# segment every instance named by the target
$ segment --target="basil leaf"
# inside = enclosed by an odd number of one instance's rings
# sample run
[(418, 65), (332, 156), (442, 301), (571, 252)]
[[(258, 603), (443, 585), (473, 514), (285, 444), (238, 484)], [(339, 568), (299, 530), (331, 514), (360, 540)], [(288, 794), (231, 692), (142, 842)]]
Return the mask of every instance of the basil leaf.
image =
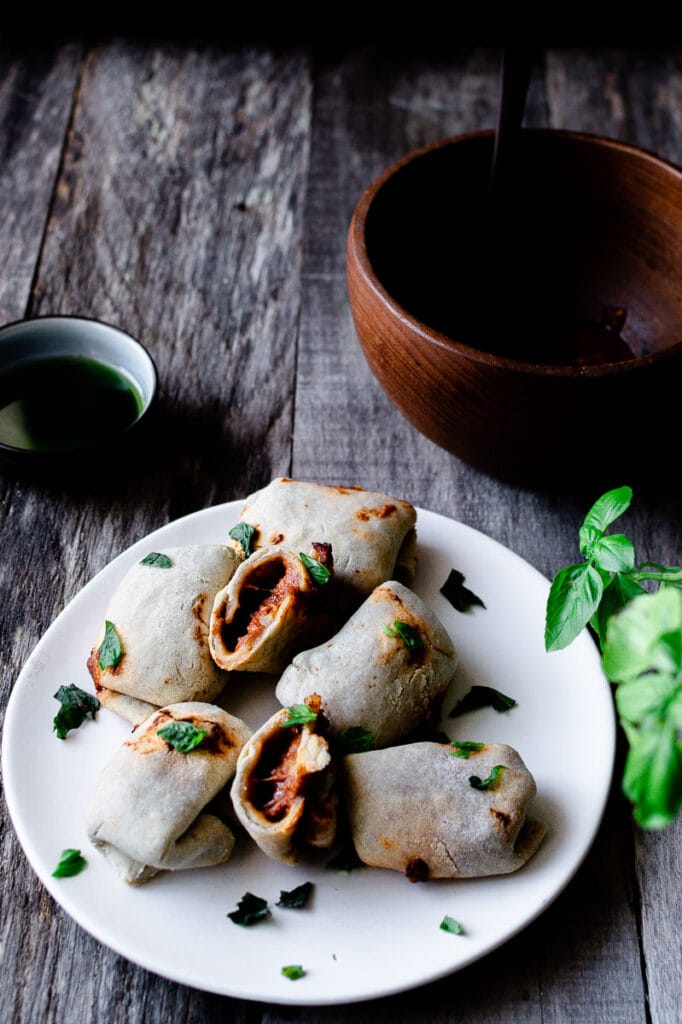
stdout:
[(115, 627), (112, 622), (106, 620), (105, 625), (105, 632), (103, 640), (98, 650), (98, 661), (100, 669), (115, 668), (119, 663), (123, 655), (123, 648)]
[(489, 706), (501, 714), (518, 705), (516, 700), (491, 687), (479, 685), (475, 685), (468, 692), (455, 706), (449, 714), (450, 718), (472, 711)]
[(340, 733), (338, 738), (340, 749), (343, 754), (360, 753), (372, 749), (373, 741), (372, 733), (360, 725), (345, 728)]
[(243, 522), (238, 522), (229, 532), (229, 536), (241, 546), (244, 557), (248, 558), (251, 553), (253, 539), (256, 532), (255, 528), (247, 523)]
[(451, 744), (453, 748), (450, 752), (452, 756), (455, 756), (461, 759), (468, 759), (471, 753), (481, 751), (485, 746), (485, 744), (481, 742), (465, 741), (452, 741)]
[(170, 558), (166, 554), (155, 552), (151, 552), (141, 560), (139, 564), (146, 566), (152, 566), (158, 568), (170, 568), (173, 564)]
[(465, 577), (460, 571), (452, 569), (444, 584), (440, 589), (440, 593), (448, 600), (457, 611), (461, 612), (465, 612), (474, 606), (486, 607), (482, 599), (464, 585)]
[(601, 538), (592, 547), (591, 556), (598, 567), (609, 572), (626, 572), (634, 568), (635, 560), (635, 553), (633, 543), (623, 534), (612, 534)]
[(646, 592), (639, 583), (632, 580), (629, 576), (617, 573), (605, 587), (593, 624), (602, 644), (605, 638), (607, 624), (610, 617), (623, 608), (635, 597)]
[(58, 878), (75, 876), (85, 869), (87, 862), (81, 854), (81, 851), (76, 849), (65, 849), (62, 853), (56, 868), (52, 873), (52, 877)]
[(582, 631), (589, 622), (598, 607), (603, 591), (603, 581), (597, 569), (585, 563), (565, 567), (557, 573), (553, 580), (547, 602), (545, 634), (545, 646), (547, 651), (559, 650), (569, 645)]
[(313, 711), (305, 704), (296, 704), (286, 709), (287, 718), (280, 723), (280, 727), (283, 728), (298, 725), (304, 725), (316, 721), (317, 717), (317, 713)]
[(100, 707), (100, 702), (95, 696), (90, 694), (73, 684), (60, 686), (53, 696), (62, 705), (53, 720), (53, 728), (59, 739), (65, 739), (69, 731), (77, 729), (89, 715), (93, 720)]
[(247, 891), (239, 902), (236, 910), (226, 914), (236, 925), (249, 926), (270, 915), (270, 911), (266, 900), (259, 897)]
[(276, 905), (289, 909), (299, 909), (304, 908), (307, 904), (314, 887), (312, 883), (308, 881), (301, 884), (290, 891), (280, 891), (280, 898)]
[(593, 529), (603, 534), (609, 526), (629, 508), (632, 500), (632, 490), (628, 485), (608, 491), (597, 499), (585, 517), (583, 525), (583, 530)]
[(418, 629), (410, 624), (396, 620), (393, 624), (393, 629), (382, 622), (382, 628), (385, 633), (392, 637), (400, 636), (409, 651), (417, 651), (424, 647), (424, 642)]
[(326, 584), (330, 581), (332, 573), (329, 568), (318, 561), (311, 558), (303, 552), (299, 552), (299, 557), (306, 569), (313, 583), (317, 586), (321, 586)]
[(631, 747), (626, 762), (623, 781), (624, 792), (634, 805), (634, 819), (645, 829), (663, 828), (674, 820), (682, 804), (682, 746), (677, 739), (675, 728), (669, 723), (661, 729), (655, 728), (631, 737)]
[(288, 965), (281, 968), (281, 973), (283, 975), (291, 980), (297, 980), (304, 976), (305, 972), (301, 965)]
[(440, 924), (440, 929), (451, 934), (459, 935), (463, 934), (464, 930), (463, 926), (453, 918), (447, 915), (446, 914)]
[(468, 781), (472, 787), (479, 790), (483, 790), (495, 787), (498, 779), (507, 767), (503, 765), (495, 765), (491, 770), (488, 776), (485, 780), (481, 780), (479, 776), (471, 776)]
[(661, 636), (682, 630), (682, 592), (672, 588), (666, 588), (653, 593), (646, 593), (634, 598), (623, 610), (610, 618), (607, 627), (602, 660), (605, 673), (612, 682), (625, 682), (652, 670), (667, 672), (673, 668), (667, 646), (659, 644)]
[(189, 753), (197, 748), (206, 736), (206, 731), (189, 722), (183, 721), (173, 721), (157, 730), (157, 735), (161, 736), (171, 747), (182, 753)]
[(665, 714), (672, 699), (682, 693), (682, 681), (672, 676), (668, 676), (657, 673), (647, 673), (640, 677), (620, 684), (615, 691), (615, 701), (620, 718), (635, 725), (650, 717), (661, 719)]

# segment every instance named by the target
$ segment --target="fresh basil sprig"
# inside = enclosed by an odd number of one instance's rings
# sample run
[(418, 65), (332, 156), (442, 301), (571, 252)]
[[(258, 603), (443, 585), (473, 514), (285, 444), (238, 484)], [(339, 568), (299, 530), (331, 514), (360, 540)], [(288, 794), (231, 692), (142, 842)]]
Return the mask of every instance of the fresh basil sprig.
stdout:
[(682, 585), (682, 567), (670, 568), (653, 563), (635, 564), (634, 544), (623, 534), (607, 534), (606, 529), (629, 508), (632, 498), (632, 489), (627, 485), (607, 492), (598, 499), (587, 514), (579, 532), (579, 543), (584, 562), (563, 568), (554, 577), (547, 602), (545, 644), (547, 651), (559, 650), (568, 646), (587, 625), (591, 624), (598, 636), (602, 637), (608, 619), (634, 597), (645, 592), (643, 581), (655, 581), (661, 584)]
[(463, 934), (464, 930), (462, 924), (450, 916), (449, 915), (445, 915), (439, 926), (441, 930), (451, 934), (459, 935)]
[[(623, 791), (633, 805), (634, 819), (645, 829), (661, 828), (671, 823), (682, 808), (682, 583), (682, 567), (669, 567), (653, 562), (636, 563), (633, 544), (624, 534), (606, 534), (608, 527), (631, 506), (632, 489), (625, 486), (607, 492), (598, 499), (587, 514), (579, 532), (580, 549), (585, 561), (562, 569), (554, 578), (547, 602), (545, 644), (548, 652), (567, 647), (588, 624), (594, 629), (600, 645), (604, 671), (609, 681), (616, 685), (615, 700), (619, 718), (630, 747), (623, 775)], [(652, 593), (644, 588), (644, 582), (659, 586)]]
[(450, 742), (453, 749), (449, 752), (451, 755), (461, 759), (468, 759), (472, 752), (479, 752), (484, 749), (485, 744), (483, 742), (467, 741), (456, 741), (454, 740)]
[(338, 737), (340, 750), (344, 755), (348, 754), (365, 752), (371, 750), (373, 745), (373, 738), (372, 733), (361, 725), (347, 727), (340, 732)]

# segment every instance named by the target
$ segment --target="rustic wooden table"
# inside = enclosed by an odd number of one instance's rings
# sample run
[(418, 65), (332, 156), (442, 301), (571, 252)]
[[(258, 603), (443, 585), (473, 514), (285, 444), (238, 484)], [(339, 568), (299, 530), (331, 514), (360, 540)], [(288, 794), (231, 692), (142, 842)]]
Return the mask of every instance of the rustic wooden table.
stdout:
[[(2, 708), (23, 663), (47, 627), (87, 580), (136, 539), (177, 516), (248, 493), (277, 475), (383, 489), (471, 525), (502, 542), (548, 576), (577, 557), (576, 529), (595, 493), (573, 486), (567, 493), (504, 484), (465, 465), (424, 439), (392, 408), (369, 372), (355, 338), (345, 294), (344, 242), (351, 211), (364, 185), (389, 162), (416, 146), (468, 129), (494, 126), (499, 53), (467, 43), (449, 51), (420, 42), (382, 47), (372, 41), (322, 49), (292, 42), (188, 43), (107, 36), (29, 46), (22, 38), (8, 39), (0, 51), (0, 322), (49, 313), (78, 313), (118, 324), (146, 342), (158, 365), (161, 387), (157, 443), (141, 466), (92, 464), (79, 482), (0, 475), (3, 617)], [(369, 1003), (309, 1010), (248, 1003), (195, 991), (152, 975), (96, 943), (53, 902), (31, 871), (3, 807), (0, 936), (0, 1021), (18, 1022), (317, 1021), (409, 1020), (670, 1022), (681, 1019), (682, 824), (654, 834), (633, 828), (629, 808), (615, 785), (594, 847), (564, 893), (525, 931), (471, 968), (419, 990)], [(544, 47), (532, 79), (526, 123), (593, 131), (639, 144), (682, 164), (682, 57), (677, 51), (563, 47)], [(640, 557), (680, 562), (679, 487), (668, 480), (637, 493), (627, 523)], [(638, 414), (659, 443), (643, 395)], [(624, 482), (611, 479), (605, 454), (603, 490)]]

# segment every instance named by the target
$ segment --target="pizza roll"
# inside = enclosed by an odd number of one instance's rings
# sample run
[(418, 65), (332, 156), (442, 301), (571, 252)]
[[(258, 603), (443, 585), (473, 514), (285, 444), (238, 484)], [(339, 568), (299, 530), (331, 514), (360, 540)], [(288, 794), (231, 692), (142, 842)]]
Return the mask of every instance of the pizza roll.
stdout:
[(445, 628), (421, 598), (397, 581), (388, 581), (375, 589), (334, 637), (318, 646), (298, 654), (282, 675), (276, 689), (277, 698), (283, 706), (300, 703), (306, 694), (315, 692), (320, 696), (322, 710), (334, 735), (350, 727), (361, 726), (372, 734), (372, 745), (377, 748), (394, 744), (421, 727), (434, 725), (439, 721), (443, 698), (456, 669), (457, 657), (451, 640)]
[(452, 745), (423, 742), (344, 756), (341, 770), (346, 809), (356, 851), (362, 863), (404, 872), (411, 881), (488, 876), (512, 872), (523, 866), (536, 851), (547, 829), (543, 823), (527, 818), (528, 807), (537, 790), (534, 780), (517, 751), (506, 745), (490, 744), (464, 758), (453, 755)]
[(252, 736), (241, 752), (231, 792), (235, 813), (246, 830), (263, 852), (273, 859), (295, 865), (301, 851), (307, 847), (330, 849), (336, 837), (337, 801), (335, 786), (335, 774), (327, 741), (324, 735), (326, 724), (322, 716), (315, 713), (320, 704), (315, 695), (309, 695), (303, 709), (310, 708), (312, 720), (288, 725), (293, 715), (286, 709), (277, 712)]
[(389, 579), (398, 578), (407, 583), (413, 578), (416, 559), (416, 510), (412, 504), (383, 493), (368, 491), (356, 486), (329, 486), (280, 477), (247, 498), (241, 511), (241, 521), (255, 528), (254, 548), (282, 545), (296, 552), (307, 551), (312, 542), (330, 543), (333, 553), (337, 591), (349, 602), (357, 604), (379, 584)]
[[(270, 547), (257, 550), (241, 564), (227, 585), (216, 595), (211, 612), (209, 641), (211, 655), (221, 670), (275, 673), (282, 670), (296, 652), (318, 639), (328, 624), (326, 584), (317, 584), (298, 554), (283, 547)], [(324, 555), (328, 561), (329, 553), (325, 548)], [(320, 564), (319, 558), (312, 559)]]
[[(124, 880), (130, 884), (141, 884), (162, 870), (176, 870), (215, 865), (228, 860), (234, 844), (233, 834), (220, 818), (206, 811), (206, 807), (233, 778), (239, 754), (252, 733), (244, 722), (213, 705), (197, 702), (182, 702), (155, 711), (116, 752), (100, 774), (86, 813), (86, 828), (91, 842), (107, 857)], [(198, 745), (186, 752), (176, 748), (158, 731), (179, 722), (180, 728), (193, 727), (206, 733)]]
[[(223, 688), (227, 678), (211, 657), (208, 640), (210, 613), (216, 593), (228, 582), (240, 563), (233, 549), (225, 544), (167, 548), (149, 563), (144, 559), (131, 567), (113, 594), (103, 624), (88, 661), (88, 666), (102, 704), (136, 724), (147, 716), (152, 709), (181, 701), (213, 701)], [(112, 641), (114, 645), (114, 657), (110, 657)]]

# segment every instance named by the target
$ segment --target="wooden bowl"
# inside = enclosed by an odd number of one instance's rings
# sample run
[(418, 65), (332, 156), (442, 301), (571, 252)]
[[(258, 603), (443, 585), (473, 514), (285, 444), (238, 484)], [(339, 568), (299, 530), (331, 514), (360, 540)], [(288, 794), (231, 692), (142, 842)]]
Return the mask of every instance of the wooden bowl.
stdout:
[(488, 192), (494, 133), (477, 132), (442, 141), (409, 154), (382, 173), (361, 195), (353, 215), (347, 239), (347, 275), (350, 307), (361, 346), (372, 370), (390, 399), (413, 425), (435, 443), (485, 472), (509, 480), (537, 482), (593, 472), (611, 486), (614, 471), (635, 475), (652, 464), (652, 454), (677, 435), (682, 339), (682, 171), (652, 154), (606, 138), (553, 130), (524, 130), (502, 214), (492, 215)]

